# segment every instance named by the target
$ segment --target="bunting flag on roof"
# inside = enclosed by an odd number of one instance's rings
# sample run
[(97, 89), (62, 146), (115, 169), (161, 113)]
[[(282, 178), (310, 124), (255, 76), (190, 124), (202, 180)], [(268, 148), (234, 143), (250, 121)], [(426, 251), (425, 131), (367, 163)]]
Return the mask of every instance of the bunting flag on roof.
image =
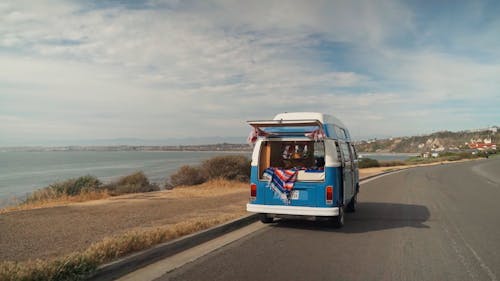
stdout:
[(251, 132), (250, 132), (248, 137), (247, 139), (247, 143), (251, 145), (255, 144), (259, 135), (258, 129), (256, 128), (252, 128)]
[(318, 129), (315, 130), (309, 133), (306, 133), (305, 136), (309, 138), (316, 140), (314, 141), (323, 140), (325, 137), (326, 139), (326, 136), (323, 131), (324, 130)]

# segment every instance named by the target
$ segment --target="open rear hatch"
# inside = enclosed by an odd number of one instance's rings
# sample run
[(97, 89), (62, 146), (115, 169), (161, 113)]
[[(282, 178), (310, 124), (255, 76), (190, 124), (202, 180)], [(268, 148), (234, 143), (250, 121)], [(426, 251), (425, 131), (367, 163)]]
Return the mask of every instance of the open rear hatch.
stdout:
[(314, 138), (319, 135), (325, 136), (323, 130), (323, 126), (319, 120), (257, 120), (255, 121), (247, 121), (247, 123), (255, 129), (256, 133), (260, 136), (272, 137), (291, 136), (305, 136)]

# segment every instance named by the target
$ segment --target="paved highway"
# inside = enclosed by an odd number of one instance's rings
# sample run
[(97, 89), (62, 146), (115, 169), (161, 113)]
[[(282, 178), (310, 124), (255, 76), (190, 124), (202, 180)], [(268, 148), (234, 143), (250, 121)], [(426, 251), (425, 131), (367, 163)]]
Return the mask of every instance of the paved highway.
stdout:
[(339, 230), (330, 228), (322, 223), (306, 221), (282, 221), (260, 229), (195, 261), (164, 275), (156, 280), (500, 280), (500, 158), (486, 160), (418, 168), (403, 171), (367, 182), (362, 185), (357, 212), (346, 216), (346, 226)]

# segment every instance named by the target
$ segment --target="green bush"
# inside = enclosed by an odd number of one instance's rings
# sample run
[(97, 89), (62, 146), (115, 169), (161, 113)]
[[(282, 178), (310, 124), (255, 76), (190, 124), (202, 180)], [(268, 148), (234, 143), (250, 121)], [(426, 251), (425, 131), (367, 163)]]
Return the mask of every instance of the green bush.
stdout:
[(384, 167), (401, 166), (405, 165), (407, 164), (403, 161), (394, 160), (391, 160), (387, 161), (379, 161), (379, 165), (380, 167)]
[(181, 167), (177, 172), (170, 177), (170, 182), (166, 184), (166, 186), (173, 187), (183, 185), (195, 185), (200, 184), (208, 180), (216, 179), (220, 179), (244, 181), (248, 181), (250, 176), (250, 162), (248, 158), (242, 155), (228, 155), (226, 156), (219, 156), (206, 160), (199, 166), (190, 166), (186, 165)]
[(379, 167), (380, 167), (380, 163), (375, 159), (367, 158), (363, 158), (359, 160), (358, 164), (359, 166), (357, 167), (362, 168)]
[(219, 156), (206, 160), (202, 164), (202, 169), (206, 174), (209, 179), (216, 179), (220, 178), (230, 180), (248, 181), (250, 176), (250, 168), (251, 170), (250, 162), (248, 158), (242, 155), (229, 155), (227, 156)]
[(90, 191), (99, 189), (102, 184), (95, 176), (88, 175), (80, 177), (74, 179), (70, 179), (62, 182), (57, 182), (49, 186), (52, 190), (59, 194), (69, 195), (72, 196), (77, 195), (85, 191)]
[(106, 187), (112, 195), (118, 195), (122, 194), (131, 193), (147, 192), (156, 191), (160, 190), (159, 186), (155, 184), (150, 183), (149, 179), (146, 176), (141, 170), (132, 174), (125, 176), (114, 182), (106, 186)]
[(61, 182), (56, 182), (52, 184), (47, 187), (34, 191), (25, 198), (24, 203), (37, 202), (35, 201), (48, 200), (58, 198), (62, 196), (73, 196), (78, 195), (85, 192), (97, 191), (102, 189), (102, 183), (95, 177), (90, 175), (86, 175), (81, 177), (69, 179)]
[(187, 165), (184, 165), (175, 173), (170, 177), (170, 183), (167, 184), (173, 186), (173, 187), (183, 185), (197, 185), (206, 182), (207, 178), (204, 173), (200, 167), (195, 167)]

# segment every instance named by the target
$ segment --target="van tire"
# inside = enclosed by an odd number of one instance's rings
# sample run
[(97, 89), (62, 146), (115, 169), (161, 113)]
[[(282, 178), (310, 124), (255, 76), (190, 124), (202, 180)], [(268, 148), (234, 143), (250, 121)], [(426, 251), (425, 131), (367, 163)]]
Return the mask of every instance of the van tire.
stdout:
[(331, 223), (334, 228), (340, 228), (344, 226), (344, 212), (343, 207), (339, 207), (339, 215), (334, 217), (331, 219)]
[(268, 224), (273, 222), (275, 218), (267, 216), (267, 214), (259, 214), (260, 221), (265, 224)]
[(353, 196), (347, 206), (346, 211), (349, 212), (355, 212), (356, 210), (357, 199), (357, 195), (356, 195), (354, 196)]

